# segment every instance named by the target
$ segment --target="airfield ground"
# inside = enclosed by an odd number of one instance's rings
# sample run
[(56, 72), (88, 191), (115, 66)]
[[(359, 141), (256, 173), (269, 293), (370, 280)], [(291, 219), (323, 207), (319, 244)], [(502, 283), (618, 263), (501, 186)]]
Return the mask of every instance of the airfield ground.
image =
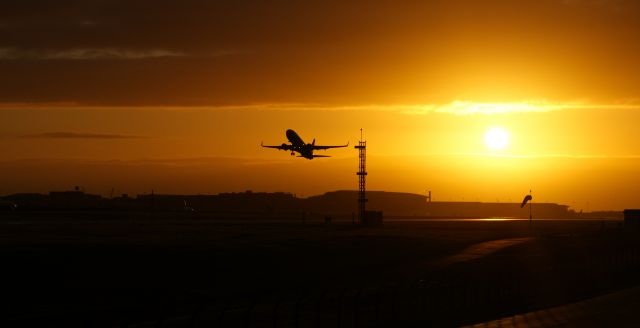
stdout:
[(373, 326), (388, 323), (421, 323), (438, 326), (452, 326), (475, 323), (578, 301), (637, 285), (640, 281), (640, 235), (623, 227), (622, 222), (602, 220), (536, 221), (531, 225), (526, 221), (387, 221), (380, 227), (359, 227), (345, 221), (327, 225), (319, 222), (214, 219), (204, 213), (42, 212), (14, 212), (0, 215), (0, 253), (5, 306), (0, 321), (12, 324), (39, 324), (81, 326), (205, 326), (212, 323), (224, 326)]

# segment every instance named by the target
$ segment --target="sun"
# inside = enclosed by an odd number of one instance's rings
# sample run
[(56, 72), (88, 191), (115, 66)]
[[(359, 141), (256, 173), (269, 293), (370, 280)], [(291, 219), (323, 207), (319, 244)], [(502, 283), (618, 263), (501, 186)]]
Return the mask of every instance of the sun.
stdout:
[(508, 132), (504, 129), (499, 127), (495, 127), (490, 129), (485, 133), (484, 137), (486, 146), (490, 149), (495, 150), (500, 150), (504, 149), (508, 146), (510, 137)]

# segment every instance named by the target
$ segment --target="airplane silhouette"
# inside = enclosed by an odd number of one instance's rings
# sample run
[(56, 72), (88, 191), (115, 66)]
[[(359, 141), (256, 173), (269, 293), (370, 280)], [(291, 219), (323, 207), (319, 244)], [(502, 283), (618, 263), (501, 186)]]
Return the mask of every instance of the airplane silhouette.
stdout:
[(306, 144), (294, 130), (288, 129), (286, 132), (286, 136), (290, 143), (290, 144), (283, 143), (282, 145), (273, 145), (273, 146), (261, 144), (262, 147), (268, 148), (272, 148), (281, 150), (290, 151), (293, 157), (297, 151), (300, 155), (296, 157), (303, 157), (310, 160), (317, 157), (331, 157), (326, 155), (314, 155), (313, 152), (315, 150), (326, 150), (332, 148), (338, 148), (347, 147), (348, 143), (345, 145), (328, 146), (320, 145), (315, 145), (315, 139), (310, 143)]

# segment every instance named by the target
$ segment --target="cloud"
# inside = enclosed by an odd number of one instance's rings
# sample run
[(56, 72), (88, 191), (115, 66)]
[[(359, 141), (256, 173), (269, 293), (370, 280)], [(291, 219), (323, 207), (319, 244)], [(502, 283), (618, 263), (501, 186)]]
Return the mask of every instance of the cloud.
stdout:
[(640, 104), (634, 101), (608, 104), (598, 104), (586, 102), (553, 102), (544, 100), (511, 102), (480, 102), (461, 100), (455, 100), (449, 103), (415, 104), (382, 104), (360, 105), (333, 105), (284, 103), (217, 106), (171, 107), (164, 107), (165, 109), (182, 110), (180, 109), (221, 110), (263, 110), (296, 111), (382, 111), (399, 112), (410, 115), (422, 115), (434, 113), (440, 113), (458, 115), (486, 115), (520, 113), (537, 113), (567, 110), (625, 109), (632, 110), (640, 110)]
[(63, 132), (45, 132), (43, 133), (31, 134), (19, 136), (22, 138), (49, 139), (142, 139), (147, 137), (133, 135), (111, 134), (89, 133)]
[(484, 115), (495, 114), (518, 113), (531, 112), (546, 112), (572, 108), (576, 106), (575, 104), (564, 104), (558, 103), (554, 104), (545, 102), (531, 102), (527, 101), (508, 103), (487, 103), (457, 100), (447, 104), (437, 105), (420, 105), (410, 106), (401, 111), (407, 114), (445, 113), (459, 115), (486, 114)]
[(638, 6), (637, 1), (633, 0), (562, 0), (562, 4), (573, 7), (582, 7), (593, 8), (601, 10), (605, 9), (610, 12), (619, 14), (619, 13), (638, 10)]
[(522, 113), (537, 113), (567, 110), (586, 110), (609, 109), (626, 109), (635, 110), (640, 109), (640, 104), (630, 103), (602, 104), (595, 104), (580, 102), (559, 102), (537, 101), (527, 101), (503, 103), (499, 102), (494, 103), (466, 101), (457, 100), (447, 104), (435, 105), (415, 105), (399, 106), (398, 110), (406, 114), (419, 115), (434, 113), (445, 113), (457, 115), (474, 115), (478, 114), (485, 115), (501, 114)]
[(0, 60), (103, 60), (107, 59), (120, 60), (130, 60), (154, 58), (177, 57), (185, 57), (185, 53), (163, 49), (134, 50), (132, 49), (106, 48), (75, 48), (64, 50), (28, 50), (17, 48), (6, 47), (0, 49)]
[(499, 115), (519, 113), (539, 113), (569, 110), (640, 110), (640, 101), (635, 98), (623, 101), (608, 103), (594, 103), (587, 101), (556, 102), (545, 100), (527, 100), (516, 102), (483, 102), (463, 100), (456, 100), (446, 103), (388, 104), (338, 105), (312, 103), (264, 103), (203, 106), (198, 105), (194, 106), (96, 106), (84, 105), (72, 102), (66, 103), (0, 103), (0, 110), (111, 110), (119, 108), (128, 110), (175, 111), (218, 111), (223, 110), (274, 111), (372, 111), (393, 112), (411, 115), (443, 114), (460, 115)]
[(621, 1), (611, 0), (562, 0), (563, 3), (567, 5), (599, 5), (614, 4), (619, 2)]

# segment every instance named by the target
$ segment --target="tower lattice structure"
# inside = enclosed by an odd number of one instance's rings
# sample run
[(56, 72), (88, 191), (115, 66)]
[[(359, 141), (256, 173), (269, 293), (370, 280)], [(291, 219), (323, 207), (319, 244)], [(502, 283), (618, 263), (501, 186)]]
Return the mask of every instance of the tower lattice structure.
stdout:
[(366, 195), (366, 174), (367, 176), (366, 167), (366, 141), (363, 140), (362, 135), (362, 128), (361, 131), (361, 138), (357, 146), (354, 146), (354, 148), (359, 150), (359, 170), (356, 174), (358, 175), (359, 186), (358, 201), (358, 218), (360, 223), (363, 223), (365, 219), (366, 203), (367, 202)]

